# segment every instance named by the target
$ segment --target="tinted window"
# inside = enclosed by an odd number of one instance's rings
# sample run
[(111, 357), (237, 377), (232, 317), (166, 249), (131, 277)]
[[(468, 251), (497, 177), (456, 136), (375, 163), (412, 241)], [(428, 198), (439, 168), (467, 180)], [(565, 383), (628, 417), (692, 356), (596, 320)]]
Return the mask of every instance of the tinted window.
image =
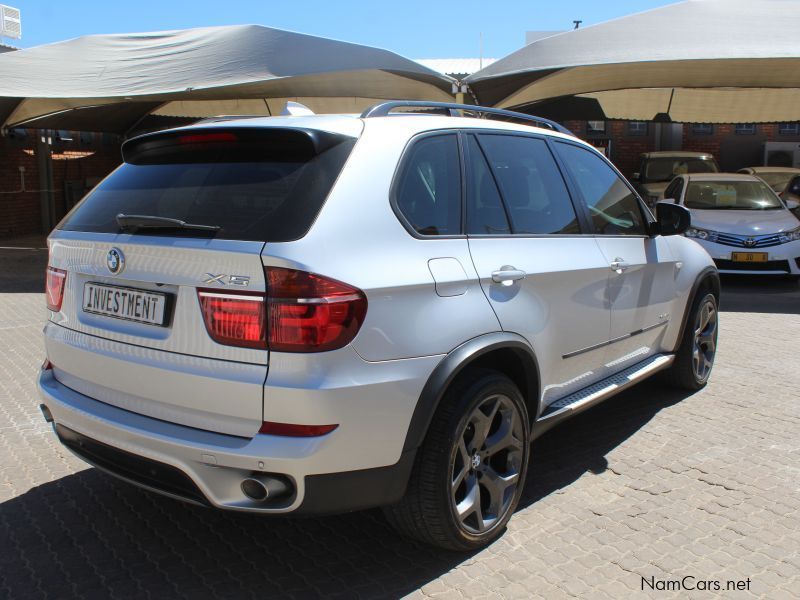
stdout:
[(578, 221), (565, 184), (554, 159), (543, 139), (518, 136), (486, 134), (478, 137), (497, 181), (511, 221), (512, 232), (516, 234), (580, 234)]
[(558, 150), (581, 193), (589, 209), (595, 233), (613, 235), (646, 235), (646, 230), (640, 206), (636, 197), (627, 185), (605, 161), (592, 152), (573, 145), (557, 143)]
[(467, 234), (507, 234), (511, 232), (505, 210), (493, 176), (489, 168), (482, 151), (473, 135), (469, 135), (467, 139), (469, 161), (467, 165)]
[(452, 235), (461, 233), (461, 185), (460, 164), (457, 137), (454, 133), (423, 138), (415, 142), (407, 154), (399, 177), (396, 192), (397, 207), (416, 231), (424, 235)]
[[(267, 159), (256, 162), (227, 162), (223, 151), (217, 159), (204, 155), (201, 162), (193, 162), (191, 157), (173, 153), (165, 163), (123, 164), (91, 192), (58, 226), (62, 230), (113, 233), (121, 231), (116, 219), (118, 213), (172, 218), (195, 224), (218, 226), (220, 231), (210, 234), (219, 238), (271, 242), (296, 240), (306, 234), (322, 206), (354, 144), (354, 140), (344, 141), (317, 155), (302, 158), (297, 154), (289, 160)], [(196, 231), (148, 229), (137, 230), (139, 234), (162, 235), (209, 236)]]

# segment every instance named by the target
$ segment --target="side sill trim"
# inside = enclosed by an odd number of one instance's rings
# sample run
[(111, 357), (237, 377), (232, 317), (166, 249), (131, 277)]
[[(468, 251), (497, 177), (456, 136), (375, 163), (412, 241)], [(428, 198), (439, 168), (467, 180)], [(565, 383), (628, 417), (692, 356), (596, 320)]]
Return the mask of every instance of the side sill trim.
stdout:
[(566, 359), (597, 349), (601, 348), (652, 330), (666, 325), (669, 323), (669, 319), (664, 321), (660, 322), (632, 332), (613, 339), (562, 355), (562, 359)]
[[(660, 354), (649, 358), (588, 388), (570, 395), (561, 401), (564, 405), (542, 415), (536, 422), (534, 427), (535, 437), (537, 437), (562, 420), (585, 410), (614, 395), (625, 390), (642, 381), (657, 372), (667, 368), (673, 363), (675, 356), (671, 354)], [(600, 386), (604, 386), (590, 393), (587, 391)], [(625, 377), (623, 381), (613, 381), (621, 377)]]

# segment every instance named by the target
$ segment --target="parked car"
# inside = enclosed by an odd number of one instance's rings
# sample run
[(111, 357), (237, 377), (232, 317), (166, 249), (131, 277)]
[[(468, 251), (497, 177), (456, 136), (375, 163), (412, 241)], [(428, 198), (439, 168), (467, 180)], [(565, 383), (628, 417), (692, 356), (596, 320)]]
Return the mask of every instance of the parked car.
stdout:
[(800, 169), (788, 167), (762, 166), (742, 168), (737, 173), (756, 175), (764, 181), (777, 193), (783, 192), (792, 178), (797, 175), (800, 175)]
[(685, 235), (698, 241), (710, 254), (721, 273), (772, 275), (782, 275), (797, 279), (800, 275), (800, 222), (767, 184), (755, 175), (733, 174), (697, 174), (678, 176), (666, 190), (666, 203), (673, 202), (686, 207), (691, 213), (692, 224)]
[(133, 138), (122, 145), (124, 163), (80, 202), (48, 238), (46, 360), (38, 379), (45, 416), (64, 445), (86, 461), (125, 480), (174, 498), (224, 509), (265, 514), (322, 514), (380, 506), (400, 532), (441, 547), (465, 550), (485, 545), (500, 535), (520, 499), (530, 458), (530, 441), (559, 422), (659, 372), (673, 385), (695, 391), (707, 383), (716, 353), (719, 278), (712, 261), (701, 247), (680, 235), (689, 225), (686, 209), (667, 205), (655, 221), (628, 183), (602, 155), (555, 123), (507, 111), (431, 103), (387, 102), (362, 114), (218, 120)]
[(800, 219), (800, 175), (794, 177), (787, 183), (785, 188), (781, 191), (780, 195), (787, 207)]
[(633, 181), (637, 183), (637, 189), (651, 209), (660, 200), (664, 199), (664, 191), (675, 176), (683, 174), (704, 173), (712, 173), (719, 172), (719, 167), (715, 159), (711, 154), (699, 152), (677, 151), (644, 152), (641, 156), (640, 170), (633, 174)]

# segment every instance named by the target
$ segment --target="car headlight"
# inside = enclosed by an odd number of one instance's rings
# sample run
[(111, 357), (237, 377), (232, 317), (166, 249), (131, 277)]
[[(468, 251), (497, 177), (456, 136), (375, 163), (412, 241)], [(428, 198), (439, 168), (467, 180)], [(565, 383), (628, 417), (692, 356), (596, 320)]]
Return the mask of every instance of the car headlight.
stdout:
[(780, 243), (786, 243), (800, 240), (800, 228), (781, 234), (780, 239)]
[(693, 238), (701, 240), (710, 241), (716, 241), (717, 237), (717, 232), (712, 231), (693, 227), (689, 227), (684, 234), (686, 237)]

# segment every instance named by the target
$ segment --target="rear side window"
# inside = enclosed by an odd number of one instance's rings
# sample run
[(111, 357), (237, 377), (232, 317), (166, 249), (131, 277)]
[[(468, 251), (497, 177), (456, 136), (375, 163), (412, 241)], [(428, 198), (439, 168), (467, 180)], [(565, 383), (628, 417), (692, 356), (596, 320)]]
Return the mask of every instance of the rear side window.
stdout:
[(559, 142), (555, 144), (558, 152), (575, 182), (588, 208), (595, 233), (607, 235), (646, 235), (646, 227), (638, 199), (622, 179), (607, 163), (593, 152), (573, 145)]
[(512, 234), (579, 234), (580, 230), (576, 214), (564, 181), (553, 157), (544, 140), (538, 138), (504, 135), (487, 134), (478, 136), (500, 190), (511, 221)]
[(397, 181), (395, 192), (396, 207), (416, 232), (423, 235), (455, 235), (461, 233), (461, 176), (458, 143), (456, 133), (425, 137), (415, 141), (405, 156)]
[(135, 232), (144, 235), (175, 235), (269, 242), (293, 241), (304, 236), (313, 223), (355, 143), (352, 138), (328, 139), (316, 146), (297, 132), (261, 130), (256, 141), (251, 136), (244, 141), (232, 135), (215, 134), (205, 141), (202, 134), (189, 134), (183, 148), (173, 135), (168, 144), (138, 153), (131, 151), (123, 164), (87, 196), (59, 225), (61, 230), (109, 233), (121, 232), (116, 219), (117, 214), (162, 217), (181, 220), (187, 223), (220, 227), (216, 232), (205, 233), (194, 230), (140, 229)]
[(512, 233), (504, 207), (492, 173), (474, 136), (468, 135), (467, 142), (469, 161), (467, 165), (467, 233), (475, 235), (504, 234)]

